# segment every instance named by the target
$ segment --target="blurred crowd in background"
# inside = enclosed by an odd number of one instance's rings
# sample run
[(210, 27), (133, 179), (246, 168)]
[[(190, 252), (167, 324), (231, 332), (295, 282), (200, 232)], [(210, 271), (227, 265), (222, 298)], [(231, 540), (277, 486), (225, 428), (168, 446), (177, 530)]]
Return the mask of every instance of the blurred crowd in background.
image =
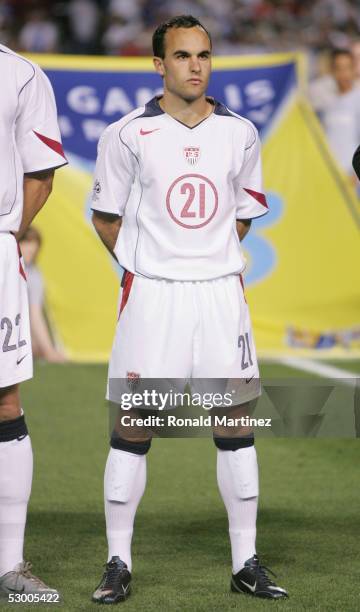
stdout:
[(55, 0), (51, 2), (40, 0), (0, 0), (0, 37), (3, 43), (22, 51), (122, 55), (151, 55), (151, 37), (154, 26), (176, 14), (192, 14), (200, 19), (212, 33), (215, 54), (257, 53), (301, 49), (317, 54), (331, 47), (349, 47), (352, 41), (358, 37), (360, 29), (360, 15), (359, 0), (132, 0)]
[[(304, 51), (308, 58), (310, 86), (307, 94), (322, 122), (338, 162), (348, 175), (352, 175), (350, 150), (360, 138), (360, 0), (53, 0), (0, 0), (0, 41), (15, 50), (22, 52), (46, 53), (89, 54), (124, 56), (151, 55), (151, 38), (155, 26), (175, 15), (191, 14), (197, 17), (212, 34), (214, 55), (246, 54), (289, 51)], [(342, 52), (334, 55), (334, 49)], [(348, 144), (344, 146), (345, 136)]]

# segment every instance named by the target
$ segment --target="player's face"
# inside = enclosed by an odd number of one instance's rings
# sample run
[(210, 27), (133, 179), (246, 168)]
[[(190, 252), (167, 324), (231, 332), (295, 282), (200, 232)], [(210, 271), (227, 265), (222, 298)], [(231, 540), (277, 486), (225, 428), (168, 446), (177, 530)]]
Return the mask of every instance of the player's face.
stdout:
[(206, 32), (199, 27), (192, 28), (173, 28), (168, 30), (165, 35), (165, 55), (164, 59), (158, 58), (154, 58), (154, 64), (157, 71), (164, 79), (164, 86), (166, 90), (188, 102), (194, 101), (202, 97), (205, 93), (207, 88), (211, 70), (211, 51), (210, 42)]
[(351, 56), (349, 56), (346, 54), (341, 54), (334, 59), (333, 70), (333, 74), (338, 86), (341, 91), (345, 91), (352, 88), (354, 82), (355, 74), (355, 69), (354, 62)]

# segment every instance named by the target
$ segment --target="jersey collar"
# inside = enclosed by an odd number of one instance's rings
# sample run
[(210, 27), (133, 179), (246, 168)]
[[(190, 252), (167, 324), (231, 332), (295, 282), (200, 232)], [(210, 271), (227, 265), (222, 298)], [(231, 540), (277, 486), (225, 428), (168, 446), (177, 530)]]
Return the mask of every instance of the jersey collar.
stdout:
[[(226, 107), (215, 99), (211, 97), (207, 96), (206, 98), (214, 107), (213, 113), (212, 113), (203, 119), (197, 124), (191, 127), (187, 125), (175, 118), (170, 115), (169, 116), (176, 121), (185, 127), (191, 130), (195, 129), (202, 123), (208, 119), (214, 114), (221, 115), (230, 115), (230, 113)], [(159, 102), (162, 97), (161, 95), (153, 98), (146, 104), (144, 112), (140, 117), (151, 117), (166, 114), (161, 108)]]

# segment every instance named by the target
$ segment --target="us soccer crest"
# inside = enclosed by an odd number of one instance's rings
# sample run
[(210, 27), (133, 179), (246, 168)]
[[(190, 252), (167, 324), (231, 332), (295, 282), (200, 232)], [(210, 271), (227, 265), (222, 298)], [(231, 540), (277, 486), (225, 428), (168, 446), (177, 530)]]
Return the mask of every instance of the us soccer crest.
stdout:
[(184, 147), (183, 151), (186, 161), (190, 164), (188, 165), (194, 166), (198, 161), (200, 157), (200, 147), (188, 146), (190, 147)]
[(128, 386), (131, 391), (134, 392), (138, 385), (140, 381), (140, 374), (132, 371), (128, 372), (126, 376)]

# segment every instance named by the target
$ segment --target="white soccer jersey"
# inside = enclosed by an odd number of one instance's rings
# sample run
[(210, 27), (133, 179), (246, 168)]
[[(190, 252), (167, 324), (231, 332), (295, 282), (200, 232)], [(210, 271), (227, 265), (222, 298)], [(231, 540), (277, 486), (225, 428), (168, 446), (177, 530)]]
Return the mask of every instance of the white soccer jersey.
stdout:
[(236, 219), (250, 219), (264, 215), (268, 209), (262, 186), (260, 144), (256, 128), (251, 122), (231, 112), (215, 100), (212, 114), (194, 127), (190, 128), (163, 111), (160, 106), (158, 98), (154, 98), (144, 107), (137, 109), (106, 129), (99, 143), (92, 203), (92, 209), (122, 216), (123, 220), (115, 250), (119, 263), (130, 272), (147, 277), (175, 280), (208, 280), (239, 273), (245, 268), (245, 261), (236, 230)]
[(0, 149), (1, 153), (0, 174), (0, 232), (18, 231), (21, 222), (23, 205), (23, 174), (59, 167), (67, 163), (63, 152), (57, 120), (55, 98), (50, 84), (46, 76), (38, 66), (16, 54), (4, 46), (0, 44), (0, 71), (2, 92), (0, 96)]

